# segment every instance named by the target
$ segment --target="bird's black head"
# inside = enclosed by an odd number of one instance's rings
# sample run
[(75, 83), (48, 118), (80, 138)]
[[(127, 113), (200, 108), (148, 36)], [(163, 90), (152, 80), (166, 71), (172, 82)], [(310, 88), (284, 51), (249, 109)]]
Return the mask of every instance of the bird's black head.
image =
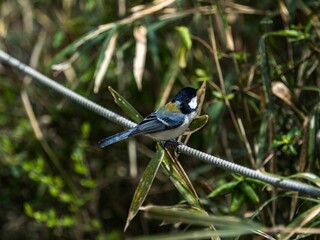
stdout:
[(187, 114), (188, 114), (197, 110), (198, 105), (197, 100), (197, 90), (193, 88), (189, 87), (185, 87), (180, 90), (174, 98), (173, 97), (172, 103), (175, 103), (180, 109), (182, 113)]

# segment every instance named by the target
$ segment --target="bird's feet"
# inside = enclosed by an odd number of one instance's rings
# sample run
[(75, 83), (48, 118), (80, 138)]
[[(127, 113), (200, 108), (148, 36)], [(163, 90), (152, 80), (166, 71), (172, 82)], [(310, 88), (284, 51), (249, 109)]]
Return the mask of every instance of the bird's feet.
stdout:
[(173, 140), (161, 141), (161, 145), (165, 148), (169, 147), (174, 149), (174, 151), (178, 153), (177, 149), (179, 145), (183, 144), (182, 143), (177, 141), (176, 139), (171, 139)]

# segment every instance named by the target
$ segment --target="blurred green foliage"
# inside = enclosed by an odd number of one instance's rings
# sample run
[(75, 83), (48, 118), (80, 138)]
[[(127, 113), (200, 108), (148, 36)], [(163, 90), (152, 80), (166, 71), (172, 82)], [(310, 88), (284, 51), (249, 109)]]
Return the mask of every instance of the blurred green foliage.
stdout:
[[(319, 72), (320, 2), (315, 0), (243, 1), (153, 1), (59, 1), (5, 0), (0, 2), (0, 48), (67, 87), (111, 110), (137, 121), (171, 98), (182, 86), (200, 87), (202, 82), (206, 82), (206, 94), (202, 107), (202, 117), (195, 124), (195, 131), (190, 138), (184, 137), (190, 146), (245, 166), (285, 177), (297, 178), (319, 186), (320, 158), (320, 91)], [(281, 189), (277, 189), (258, 181), (237, 176), (185, 156), (166, 152), (159, 158), (161, 148), (155, 149), (155, 143), (144, 137), (118, 143), (102, 150), (98, 146), (98, 141), (123, 129), (64, 98), (5, 65), (0, 65), (0, 185), (1, 189), (0, 210), (0, 239), (117, 239), (145, 235), (151, 240), (154, 234), (178, 232), (185, 239), (200, 236), (213, 237), (214, 229), (222, 232), (229, 223), (225, 215), (233, 215), (244, 218), (227, 237), (250, 233), (252, 228), (264, 231), (266, 238), (276, 237), (286, 239), (313, 236), (319, 229), (319, 200)], [(140, 205), (154, 204), (167, 207), (147, 207), (132, 220), (128, 214), (129, 209), (136, 214)], [(180, 220), (183, 224), (159, 226), (160, 221), (148, 219), (169, 220), (172, 224)], [(138, 89), (138, 75), (142, 76), (142, 91)], [(242, 224), (250, 224), (250, 229), (240, 231)], [(102, 84), (97, 83), (97, 74), (102, 74)], [(128, 219), (130, 224), (124, 234), (123, 229)], [(225, 224), (215, 225), (224, 220)]]

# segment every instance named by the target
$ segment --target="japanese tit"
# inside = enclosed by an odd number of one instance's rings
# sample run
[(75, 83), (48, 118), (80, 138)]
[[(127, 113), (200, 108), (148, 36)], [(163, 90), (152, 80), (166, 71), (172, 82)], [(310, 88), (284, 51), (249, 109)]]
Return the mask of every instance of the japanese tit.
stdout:
[(122, 140), (132, 136), (143, 135), (147, 135), (156, 140), (157, 141), (165, 141), (174, 139), (183, 134), (190, 124), (196, 115), (198, 105), (197, 98), (197, 90), (190, 87), (186, 87), (182, 88), (172, 100), (164, 106), (149, 115), (136, 126), (126, 131), (118, 133), (112, 136), (108, 137), (104, 139), (99, 142), (101, 148), (103, 148), (114, 143)]

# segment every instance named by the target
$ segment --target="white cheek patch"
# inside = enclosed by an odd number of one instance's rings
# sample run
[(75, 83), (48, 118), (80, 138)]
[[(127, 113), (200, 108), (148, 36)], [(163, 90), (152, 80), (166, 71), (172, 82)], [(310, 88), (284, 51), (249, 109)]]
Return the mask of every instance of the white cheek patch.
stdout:
[(189, 103), (190, 104), (188, 104), (191, 109), (196, 109), (197, 107), (197, 96), (196, 96), (194, 97), (193, 97)]

